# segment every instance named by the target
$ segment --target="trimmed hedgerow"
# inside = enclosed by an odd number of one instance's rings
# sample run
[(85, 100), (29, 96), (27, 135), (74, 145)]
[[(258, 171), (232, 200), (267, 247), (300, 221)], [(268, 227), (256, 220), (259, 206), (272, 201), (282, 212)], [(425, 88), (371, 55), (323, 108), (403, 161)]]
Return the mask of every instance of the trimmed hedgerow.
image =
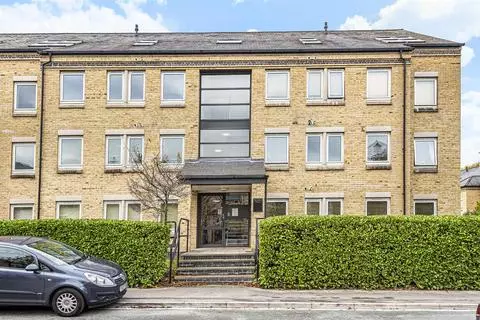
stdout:
[(260, 223), (260, 285), (265, 288), (291, 288), (302, 289), (325, 288), (390, 289), (401, 288), (438, 289), (480, 289), (480, 217), (451, 216), (443, 217), (369, 217), (347, 216), (334, 217), (304, 216), (285, 216), (266, 219)]
[(162, 223), (103, 220), (30, 220), (4, 221), (0, 220), (0, 235), (21, 235), (47, 237), (70, 245), (90, 255), (110, 260), (119, 264), (127, 273), (130, 286), (151, 286), (159, 282), (167, 271), (166, 257), (170, 236), (170, 228)]

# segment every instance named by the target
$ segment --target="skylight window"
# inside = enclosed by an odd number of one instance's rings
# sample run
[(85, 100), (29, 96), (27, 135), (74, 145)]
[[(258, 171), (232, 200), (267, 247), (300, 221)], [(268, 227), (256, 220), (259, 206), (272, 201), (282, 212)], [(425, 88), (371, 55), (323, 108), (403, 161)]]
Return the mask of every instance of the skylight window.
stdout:
[(239, 39), (220, 39), (216, 41), (216, 44), (242, 44), (243, 40)]
[(320, 44), (323, 42), (316, 38), (300, 38), (299, 41), (304, 44)]
[(44, 41), (36, 43), (30, 44), (29, 47), (70, 47), (79, 44), (80, 44), (84, 41), (78, 40), (44, 40)]
[(409, 36), (402, 36), (398, 37), (377, 37), (376, 40), (381, 41), (385, 43), (421, 43), (425, 42), (425, 40), (419, 39)]
[(139, 40), (141, 41), (137, 41), (132, 45), (137, 46), (150, 46), (154, 45), (158, 43), (158, 40)]

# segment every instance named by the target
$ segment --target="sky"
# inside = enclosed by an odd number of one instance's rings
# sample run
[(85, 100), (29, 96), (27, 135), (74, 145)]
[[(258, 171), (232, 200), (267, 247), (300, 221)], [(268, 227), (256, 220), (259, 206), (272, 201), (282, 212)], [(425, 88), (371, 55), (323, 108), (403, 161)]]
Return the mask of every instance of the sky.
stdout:
[(0, 32), (133, 32), (135, 23), (139, 25), (140, 32), (156, 32), (237, 31), (312, 30), (323, 30), (324, 21), (328, 21), (329, 29), (361, 29), (402, 28), (465, 43), (462, 54), (462, 166), (480, 161), (480, 0), (337, 0), (333, 1), (317, 0), (110, 0), (0, 0)]

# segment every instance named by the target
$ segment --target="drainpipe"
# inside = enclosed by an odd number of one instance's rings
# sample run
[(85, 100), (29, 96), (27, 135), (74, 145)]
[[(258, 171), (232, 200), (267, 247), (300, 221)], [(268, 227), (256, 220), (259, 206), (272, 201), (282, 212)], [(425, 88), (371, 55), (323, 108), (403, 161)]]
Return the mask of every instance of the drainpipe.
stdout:
[(44, 101), (45, 79), (45, 66), (52, 62), (52, 53), (48, 53), (49, 60), (41, 64), (41, 92), (40, 111), (40, 115), (39, 142), (38, 153), (39, 151), (38, 172), (38, 178), (37, 199), (37, 203), (36, 218), (38, 219), (40, 218), (41, 204), (41, 194), (42, 172), (42, 162), (43, 140), (43, 132), (44, 122), (43, 118), (44, 114)]
[(268, 179), (268, 175), (265, 175), (264, 193), (264, 208), (263, 212), (264, 214), (263, 218), (266, 218), (267, 199), (267, 189)]
[(407, 204), (406, 183), (406, 172), (407, 168), (406, 159), (406, 134), (407, 136), (406, 129), (406, 119), (407, 115), (406, 104), (406, 91), (407, 87), (406, 68), (406, 60), (403, 56), (403, 51), (404, 50), (400, 49), (400, 58), (403, 64), (403, 100), (402, 104), (403, 110), (403, 130), (402, 145), (403, 155), (402, 160), (403, 172), (403, 186), (402, 184), (403, 192), (403, 215), (406, 215)]

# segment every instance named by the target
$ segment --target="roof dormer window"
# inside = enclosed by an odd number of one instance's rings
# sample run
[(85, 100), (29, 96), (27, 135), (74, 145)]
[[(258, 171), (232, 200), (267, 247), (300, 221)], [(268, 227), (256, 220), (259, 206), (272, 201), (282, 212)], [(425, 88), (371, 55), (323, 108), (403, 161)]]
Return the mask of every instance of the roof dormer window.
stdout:
[(239, 39), (218, 39), (220, 40), (216, 40), (216, 44), (242, 44), (243, 40)]
[(397, 37), (377, 37), (376, 40), (381, 41), (385, 43), (422, 43), (426, 41), (424, 40), (415, 38), (411, 36), (401, 36)]
[(302, 43), (306, 45), (309, 44), (320, 44), (323, 42), (316, 38), (301, 38), (298, 40)]
[(152, 46), (158, 43), (158, 40), (140, 40), (138, 41), (137, 41), (132, 45), (137, 46)]
[(30, 47), (70, 47), (79, 44), (80, 44), (84, 41), (78, 40), (45, 40), (43, 41), (27, 45)]

